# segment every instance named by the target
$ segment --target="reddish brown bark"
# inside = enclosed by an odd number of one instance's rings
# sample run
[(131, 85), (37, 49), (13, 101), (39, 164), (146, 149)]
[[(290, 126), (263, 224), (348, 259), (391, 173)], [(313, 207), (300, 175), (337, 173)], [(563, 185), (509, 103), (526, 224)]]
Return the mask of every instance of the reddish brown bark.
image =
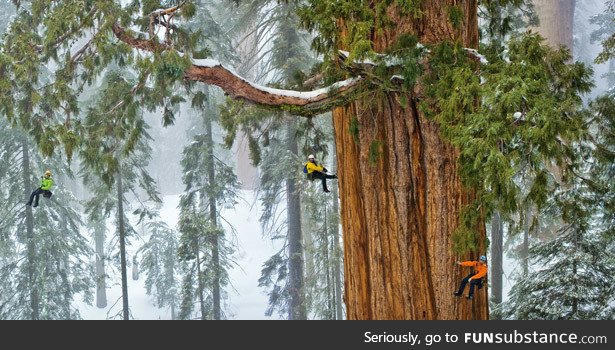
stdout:
[[(468, 271), (457, 268), (453, 262), (472, 256), (458, 257), (452, 251), (452, 235), (457, 226), (461, 207), (472, 199), (471, 192), (463, 189), (457, 171), (458, 151), (441, 137), (437, 123), (427, 120), (417, 107), (418, 99), (416, 95), (380, 94), (363, 98), (346, 107), (337, 108), (333, 111), (337, 153), (345, 259), (345, 297), (348, 319), (488, 319), (488, 306), (486, 288), (480, 290), (473, 301), (455, 298), (452, 294), (461, 279)], [(461, 40), (466, 47), (475, 48), (478, 42), (476, 8), (476, 1), (425, 1), (423, 17), (410, 23), (407, 19), (399, 19), (396, 29), (373, 36), (376, 50), (380, 50), (393, 42), (397, 34), (406, 30), (414, 32), (422, 43), (435, 43), (445, 40)], [(465, 21), (461, 28), (454, 29), (448, 20), (446, 6), (459, 3), (465, 14)], [(382, 143), (382, 155), (374, 165), (370, 164), (369, 153), (374, 141)], [(359, 123), (359, 133), (356, 138), (349, 131), (353, 118)], [(479, 240), (484, 242), (485, 230), (481, 222)], [(400, 99), (407, 99), (406, 108), (399, 103)], [(395, 9), (391, 9), (389, 16), (395, 17)]]
[[(453, 293), (462, 277), (469, 272), (456, 266), (454, 261), (473, 258), (485, 253), (484, 249), (465, 256), (456, 256), (452, 250), (452, 235), (458, 224), (461, 206), (472, 201), (472, 192), (462, 188), (457, 171), (458, 151), (441, 137), (438, 124), (425, 118), (418, 108), (420, 94), (410, 93), (406, 94), (376, 92), (361, 97), (348, 105), (333, 110), (340, 192), (345, 261), (345, 300), (348, 319), (488, 319), (487, 287), (478, 291), (473, 301), (454, 297)], [(414, 33), (422, 43), (437, 43), (445, 40), (460, 41), (467, 48), (477, 48), (478, 41), (477, 0), (426, 0), (421, 3), (423, 14), (420, 18), (399, 18), (397, 8), (391, 7), (388, 14), (394, 19), (397, 27), (375, 33), (372, 37), (376, 51), (380, 52), (395, 41), (397, 35), (404, 32)], [(191, 66), (186, 73), (186, 78), (220, 86), (233, 96), (268, 105), (326, 106), (335, 96), (327, 94), (310, 101), (275, 94), (256, 88), (220, 66), (208, 67)], [(464, 14), (464, 21), (456, 29), (449, 20), (449, 6), (457, 6)], [(136, 41), (116, 26), (114, 33), (122, 40), (136, 47), (148, 49), (143, 41)], [(379, 145), (381, 154), (373, 165), (369, 162), (372, 145)], [(482, 221), (477, 228), (479, 242), (485, 241), (485, 229)], [(350, 133), (351, 124), (357, 121), (359, 126), (358, 136)], [(337, 93), (349, 93), (351, 87)]]

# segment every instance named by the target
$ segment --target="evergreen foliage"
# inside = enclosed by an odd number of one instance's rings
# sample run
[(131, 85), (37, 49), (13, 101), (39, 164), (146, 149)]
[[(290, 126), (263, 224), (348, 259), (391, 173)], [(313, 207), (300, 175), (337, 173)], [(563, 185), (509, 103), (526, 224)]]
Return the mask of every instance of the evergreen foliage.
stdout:
[(179, 243), (178, 233), (158, 218), (150, 221), (145, 224), (146, 229), (149, 234), (149, 239), (138, 251), (141, 255), (141, 269), (146, 273), (145, 286), (148, 295), (154, 296), (156, 301), (156, 306), (160, 308), (167, 306), (173, 311), (178, 309), (180, 301), (180, 278), (182, 269), (177, 254)]
[[(80, 319), (81, 315), (75, 304), (79, 296), (90, 304), (92, 299), (93, 272), (86, 259), (92, 254), (87, 239), (79, 232), (83, 226), (76, 199), (62, 185), (61, 178), (71, 179), (70, 170), (63, 165), (59, 157), (45, 159), (36, 153), (31, 140), (19, 130), (11, 129), (3, 119), (0, 123), (0, 181), (5, 185), (0, 187), (0, 198), (3, 204), (0, 208), (0, 278), (0, 319), (24, 320), (33, 319)], [(40, 184), (40, 176), (44, 169), (52, 169), (55, 180), (52, 199), (40, 198), (40, 205), (36, 208), (25, 206), (26, 196)], [(25, 172), (28, 179), (27, 185), (21, 181)], [(28, 220), (32, 220), (32, 232), (30, 237)], [(30, 271), (38, 271), (32, 277)], [(37, 292), (34, 300), (32, 291)], [(29, 159), (24, 157), (27, 151)]]
[(613, 254), (603, 249), (603, 242), (595, 235), (575, 225), (571, 225), (564, 228), (555, 239), (533, 247), (530, 252), (532, 263), (538, 265), (535, 270), (525, 278), (518, 281), (511, 290), (505, 315), (512, 319), (533, 319), (550, 320), (565, 319), (590, 320), (601, 319), (613, 314), (613, 275), (615, 271), (613, 267)]
[[(612, 261), (609, 253), (599, 260), (590, 258), (596, 245), (612, 247), (612, 96), (597, 100), (588, 111), (580, 98), (592, 88), (590, 68), (573, 62), (567, 49), (549, 49), (539, 36), (531, 33), (517, 34), (510, 33), (532, 14), (525, 0), (479, 1), (486, 25), (478, 52), (464, 47), (456, 40), (421, 44), (412, 33), (398, 33), (397, 41), (385, 49), (377, 47), (372, 38), (396, 27), (396, 19), (387, 14), (392, 7), (403, 20), (424, 17), (424, 2), (414, 0), (360, 1), (307, 0), (298, 4), (299, 25), (313, 34), (311, 46), (324, 62), (315, 66), (323, 73), (325, 83), (360, 74), (367, 80), (358, 93), (411, 95), (420, 86), (420, 111), (438, 124), (444, 137), (460, 150), (459, 169), (463, 184), (475, 194), (475, 201), (463, 209), (454, 238), (456, 252), (463, 253), (478, 248), (476, 227), (496, 211), (510, 219), (531, 207), (544, 214), (561, 216), (563, 231), (534, 249), (532, 255), (542, 263), (545, 274), (571, 270), (549, 286), (530, 278), (516, 288), (516, 300), (538, 291), (558, 296), (558, 307), (566, 308), (566, 315), (557, 314), (551, 305), (539, 305), (514, 316), (522, 318), (570, 318), (607, 317), (596, 309), (607, 304), (610, 290), (598, 281), (611, 271)], [(203, 58), (217, 51), (216, 43), (228, 47), (231, 41), (204, 40), (210, 33), (223, 33), (211, 20), (214, 9), (201, 1), (34, 0), (29, 2), (15, 1), (17, 14), (8, 26), (0, 52), (0, 111), (11, 125), (24, 129), (35, 141), (43, 156), (62, 154), (69, 159), (78, 153), (88, 170), (83, 173), (94, 190), (86, 212), (94, 219), (109, 216), (118, 201), (124, 203), (124, 191), (116, 199), (112, 189), (119, 177), (132, 192), (140, 187), (154, 202), (159, 201), (151, 178), (145, 170), (148, 139), (140, 108), (161, 111), (163, 125), (172, 124), (186, 92), (192, 93), (193, 84), (182, 80), (191, 58)], [(222, 200), (234, 197), (228, 185), (203, 181), (202, 173), (186, 172), (187, 191), (182, 204), (180, 258), (192, 264), (183, 284), (182, 318), (192, 317), (195, 299), (200, 303), (202, 318), (211, 303), (202, 290), (221, 270), (207, 267), (218, 244), (210, 243), (223, 232), (207, 211), (207, 199)], [(247, 134), (254, 163), (266, 166), (265, 180), (276, 180), (274, 159), (298, 162), (284, 153), (281, 141), (282, 113), (270, 113), (234, 104), (220, 121), (227, 132), (226, 143), (231, 144), (238, 129)], [(277, 86), (303, 90), (307, 70), (303, 48), (298, 44), (297, 24), (284, 6), (277, 6), (262, 19), (269, 24), (258, 28), (261, 36), (275, 29), (271, 49), (258, 57), (272, 59), (262, 75), (275, 74)], [(199, 157), (214, 150), (208, 140), (199, 135), (185, 154), (186, 170), (216, 168), (215, 178), (233, 179), (232, 172), (210, 157), (203, 163)], [(274, 286), (270, 296), (282, 301), (286, 296), (283, 284), (288, 272), (282, 255), (268, 261), (261, 283)], [(608, 0), (609, 13), (595, 18), (604, 25), (594, 36), (605, 48), (595, 62), (605, 62), (613, 57), (612, 0)], [(153, 53), (136, 51), (110, 33), (117, 22), (131, 34), (157, 46)], [(281, 183), (271, 182), (264, 197), (269, 203), (262, 221), (279, 219), (273, 207), (282, 190)], [(579, 295), (577, 271), (589, 271), (592, 263), (596, 273), (587, 280), (596, 286), (594, 294)], [(461, 7), (446, 8), (446, 19), (455, 27), (460, 26)], [(154, 16), (152, 11), (177, 5), (182, 7), (172, 15)], [(369, 139), (371, 160), (378, 159), (379, 141)], [(100, 92), (93, 103), (84, 108), (83, 96), (92, 91)], [(8, 240), (0, 248), (12, 257), (15, 249)], [(353, 119), (350, 132), (357, 135), (361, 125)], [(299, 107), (281, 106), (280, 109), (300, 113)], [(143, 218), (151, 214), (145, 207), (136, 213)], [(309, 153), (325, 153), (313, 143)], [(252, 1), (252, 6), (268, 5), (268, 1)], [(210, 30), (198, 25), (202, 18)], [(554, 242), (567, 249), (554, 250)], [(264, 152), (260, 146), (274, 146)]]
[(202, 113), (203, 126), (197, 128), (204, 131), (193, 136), (193, 142), (184, 149), (181, 164), (184, 170), (183, 181), (185, 185), (185, 191), (180, 200), (180, 216), (178, 226), (180, 236), (178, 244), (179, 261), (185, 266), (182, 270), (181, 306), (179, 316), (182, 320), (196, 317), (203, 319), (224, 319), (228, 316), (223, 311), (222, 301), (229, 297), (225, 289), (229, 284), (228, 271), (233, 263), (232, 257), (235, 250), (230, 240), (226, 238), (225, 231), (222, 225), (224, 219), (219, 212), (223, 208), (231, 208), (236, 204), (238, 183), (232, 168), (227, 165), (214, 142), (213, 129), (217, 115), (211, 105), (215, 95), (207, 91), (195, 94), (192, 103), (193, 109)]
[(613, 135), (615, 108), (612, 98), (606, 96), (593, 101), (589, 107), (589, 113), (593, 116), (589, 121), (589, 132), (574, 148), (578, 161), (573, 164), (571, 171), (573, 179), (572, 184), (559, 190), (550, 200), (557, 202), (557, 209), (564, 224), (555, 237), (532, 247), (530, 254), (534, 271), (518, 281), (513, 288), (504, 313), (510, 318), (517, 319), (612, 319), (614, 314), (615, 258), (613, 247), (614, 238), (613, 231), (613, 196), (614, 190), (612, 178), (614, 174), (615, 146)]
[[(127, 273), (127, 263), (125, 248), (136, 234), (127, 213), (131, 208), (129, 202), (137, 202), (137, 207), (133, 211), (140, 221), (146, 218), (151, 218), (154, 214), (149, 206), (162, 202), (154, 180), (148, 173), (147, 168), (151, 155), (151, 148), (148, 144), (151, 140), (147, 131), (149, 127), (143, 120), (143, 111), (130, 92), (132, 84), (125, 78), (127, 72), (119, 70), (109, 70), (102, 81), (101, 88), (104, 93), (93, 97), (89, 104), (88, 112), (80, 126), (80, 130), (86, 142), (81, 145), (79, 154), (82, 161), (81, 175), (85, 184), (90, 188), (92, 196), (85, 202), (85, 212), (90, 221), (97, 222), (111, 217), (115, 218), (116, 236), (109, 241), (110, 261), (118, 265), (122, 275), (123, 311), (123, 319), (129, 319), (127, 284), (125, 277)], [(118, 242), (120, 251), (115, 250)]]
[(591, 20), (591, 22), (599, 25), (599, 29), (592, 33), (592, 40), (601, 40), (603, 49), (601, 53), (595, 58), (595, 63), (603, 63), (615, 58), (615, 1), (609, 0), (607, 3), (607, 11), (601, 14), (595, 16)]
[[(268, 288), (269, 304), (265, 314), (270, 316), (274, 313), (290, 319), (326, 316), (333, 319), (335, 311), (331, 293), (322, 293), (323, 289), (332, 290), (334, 282), (322, 266), (332, 266), (334, 259), (322, 260), (326, 256), (333, 257), (332, 246), (327, 244), (332, 231), (321, 231), (323, 217), (305, 216), (306, 211), (328, 216), (337, 215), (323, 210), (323, 206), (333, 208), (332, 202), (335, 198), (321, 196), (321, 185), (308, 182), (302, 172), (289, 169), (299, 169), (307, 154), (314, 153), (324, 157), (328, 155), (332, 132), (329, 114), (317, 115), (311, 118), (298, 120), (294, 114), (302, 111), (283, 107), (284, 113), (269, 109), (257, 108), (240, 103), (228, 103), (222, 114), (222, 125), (228, 134), (225, 139), (227, 147), (231, 145), (238, 130), (247, 136), (253, 164), (258, 165), (261, 173), (258, 197), (263, 209), (259, 220), (267, 238), (283, 242), (279, 251), (265, 262), (259, 280), (259, 286)], [(262, 11), (272, 2), (262, 1), (257, 12), (248, 13), (254, 17), (243, 20), (247, 23), (254, 23), (255, 31), (271, 32), (272, 41), (271, 48), (263, 48), (260, 60), (262, 71), (270, 75), (270, 85), (280, 88), (307, 89), (302, 85), (314, 71), (314, 58), (308, 51), (307, 33), (298, 30), (298, 19), (295, 13), (296, 3), (289, 3), (275, 6), (272, 11)], [(302, 202), (305, 196), (319, 196), (319, 201)], [(302, 217), (299, 223), (290, 219)], [(300, 200), (302, 205), (294, 205)], [(265, 73), (256, 73), (259, 77)]]

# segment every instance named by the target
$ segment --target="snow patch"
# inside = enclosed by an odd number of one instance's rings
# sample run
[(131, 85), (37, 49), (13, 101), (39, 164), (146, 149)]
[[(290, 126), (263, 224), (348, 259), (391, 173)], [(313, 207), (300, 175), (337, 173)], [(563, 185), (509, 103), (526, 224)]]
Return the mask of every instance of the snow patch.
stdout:
[(480, 63), (485, 65), (489, 63), (487, 59), (475, 49), (469, 48), (465, 48), (466, 52), (467, 51), (479, 59)]
[(309, 91), (301, 91), (287, 90), (267, 87), (254, 83), (244, 80), (253, 87), (262, 91), (276, 95), (301, 98), (302, 99), (310, 99), (316, 97), (320, 95), (329, 93), (332, 90), (338, 89), (347, 86), (351, 85), (362, 79), (361, 75), (356, 77), (350, 78), (333, 84), (329, 86), (315, 90)]
[(222, 66), (222, 65), (219, 61), (212, 59), (191, 59), (192, 64), (196, 65), (196, 66), (212, 68), (218, 66)]

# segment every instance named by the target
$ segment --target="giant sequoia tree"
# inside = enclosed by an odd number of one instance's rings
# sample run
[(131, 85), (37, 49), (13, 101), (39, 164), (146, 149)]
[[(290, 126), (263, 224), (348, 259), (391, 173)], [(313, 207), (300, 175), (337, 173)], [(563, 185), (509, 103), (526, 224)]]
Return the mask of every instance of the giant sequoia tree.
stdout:
[[(345, 258), (345, 299), (348, 319), (484, 319), (488, 318), (487, 294), (482, 291), (473, 302), (452, 298), (452, 291), (463, 272), (453, 268), (456, 260), (474, 257), (484, 252), (486, 241), (484, 223), (495, 209), (501, 212), (515, 211), (520, 201), (544, 202), (545, 195), (559, 184), (552, 180), (547, 162), (554, 162), (565, 172), (573, 153), (568, 151), (584, 128), (578, 94), (589, 90), (587, 69), (578, 64), (569, 64), (570, 53), (544, 48), (539, 36), (529, 35), (508, 42), (506, 51), (484, 47), (487, 63), (479, 53), (478, 7), (492, 1), (424, 0), (333, 1), (307, 0), (298, 11), (304, 27), (317, 33), (312, 47), (324, 57), (321, 76), (324, 87), (307, 93), (267, 88), (245, 81), (208, 56), (196, 33), (182, 29), (182, 18), (195, 15), (195, 1), (132, 1), (123, 7), (120, 1), (96, 0), (34, 1), (22, 2), (20, 13), (12, 24), (0, 54), (0, 111), (41, 136), (48, 154), (62, 144), (67, 152), (80, 145), (81, 136), (71, 119), (80, 114), (75, 102), (83, 85), (92, 82), (105, 64), (130, 64), (140, 76), (130, 93), (152, 105), (167, 106), (180, 82), (190, 86), (196, 81), (219, 86), (230, 96), (308, 116), (333, 109)], [(514, 172), (521, 168), (535, 178), (533, 189), (523, 199), (513, 180)], [(48, 82), (38, 81), (43, 66), (54, 62), (55, 80)]]

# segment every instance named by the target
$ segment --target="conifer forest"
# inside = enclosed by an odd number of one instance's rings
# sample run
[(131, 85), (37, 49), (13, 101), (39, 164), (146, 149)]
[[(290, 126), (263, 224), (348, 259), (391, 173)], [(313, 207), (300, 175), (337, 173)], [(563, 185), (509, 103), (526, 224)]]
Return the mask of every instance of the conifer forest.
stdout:
[(185, 320), (274, 319), (283, 320), (615, 320), (615, 0), (0, 0), (0, 320), (168, 319)]

